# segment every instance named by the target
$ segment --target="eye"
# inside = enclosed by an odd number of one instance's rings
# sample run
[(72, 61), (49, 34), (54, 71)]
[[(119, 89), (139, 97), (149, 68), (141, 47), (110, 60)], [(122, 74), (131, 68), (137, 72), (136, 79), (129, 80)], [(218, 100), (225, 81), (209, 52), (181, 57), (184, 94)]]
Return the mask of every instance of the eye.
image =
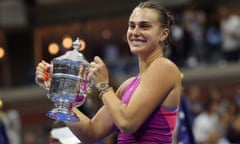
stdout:
[(128, 26), (130, 29), (134, 29), (135, 28), (135, 24), (130, 22)]
[(143, 29), (148, 29), (152, 26), (148, 23), (144, 22), (142, 23), (140, 23), (139, 27)]

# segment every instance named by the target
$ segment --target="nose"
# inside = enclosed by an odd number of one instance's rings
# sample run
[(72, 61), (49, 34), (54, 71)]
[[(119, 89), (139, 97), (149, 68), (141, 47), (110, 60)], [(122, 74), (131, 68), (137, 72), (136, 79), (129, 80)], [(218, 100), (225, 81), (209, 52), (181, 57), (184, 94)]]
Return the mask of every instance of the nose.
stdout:
[(138, 27), (135, 27), (132, 31), (133, 35), (139, 35), (140, 33), (140, 31)]

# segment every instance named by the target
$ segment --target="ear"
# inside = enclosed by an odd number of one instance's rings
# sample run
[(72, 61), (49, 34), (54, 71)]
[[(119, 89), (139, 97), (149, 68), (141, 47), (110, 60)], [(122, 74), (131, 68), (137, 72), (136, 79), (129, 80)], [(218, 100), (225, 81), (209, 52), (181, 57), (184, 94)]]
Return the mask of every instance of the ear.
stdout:
[(164, 28), (161, 33), (160, 38), (160, 42), (164, 42), (167, 38), (169, 34), (169, 29), (168, 28)]

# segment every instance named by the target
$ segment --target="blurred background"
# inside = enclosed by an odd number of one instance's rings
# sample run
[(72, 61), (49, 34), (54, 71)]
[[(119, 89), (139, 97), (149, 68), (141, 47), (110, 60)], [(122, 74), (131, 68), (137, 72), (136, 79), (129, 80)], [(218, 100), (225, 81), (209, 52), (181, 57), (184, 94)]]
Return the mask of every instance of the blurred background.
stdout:
[[(94, 56), (98, 55), (104, 59), (111, 73), (112, 80), (112, 84), (116, 87), (126, 78), (137, 73), (137, 63), (136, 58), (130, 53), (126, 40), (126, 33), (128, 25), (128, 17), (133, 9), (139, 2), (139, 0), (123, 0), (119, 1), (107, 0), (98, 0), (94, 1), (84, 0), (0, 0), (0, 108), (0, 124), (5, 126), (6, 132), (11, 144), (44, 144), (48, 143), (49, 131), (54, 120), (47, 118), (46, 114), (53, 104), (46, 98), (46, 91), (38, 87), (34, 82), (35, 70), (35, 66), (42, 60), (51, 61), (52, 59), (61, 55), (71, 48), (72, 41), (79, 37), (86, 46), (82, 52), (87, 60), (91, 61)], [(240, 1), (232, 0), (162, 0), (163, 4), (172, 12), (175, 17), (175, 24), (171, 28), (172, 31), (171, 36), (172, 43), (166, 53), (168, 57), (178, 65), (184, 74), (183, 85), (184, 85), (183, 96), (185, 98), (190, 121), (190, 128), (194, 136), (197, 143), (207, 142), (210, 144), (220, 144), (220, 141), (232, 143), (240, 143), (240, 117), (239, 113), (240, 99)], [(96, 97), (90, 96), (86, 104), (88, 108), (87, 113), (91, 116), (101, 104)], [(187, 144), (192, 142), (183, 139), (184, 135), (180, 138), (176, 131), (176, 143), (180, 143)], [(98, 143), (114, 143), (115, 137), (113, 136)], [(188, 131), (180, 124), (179, 131)], [(181, 115), (179, 119), (184, 119), (185, 117)], [(217, 106), (212, 108), (208, 106)]]

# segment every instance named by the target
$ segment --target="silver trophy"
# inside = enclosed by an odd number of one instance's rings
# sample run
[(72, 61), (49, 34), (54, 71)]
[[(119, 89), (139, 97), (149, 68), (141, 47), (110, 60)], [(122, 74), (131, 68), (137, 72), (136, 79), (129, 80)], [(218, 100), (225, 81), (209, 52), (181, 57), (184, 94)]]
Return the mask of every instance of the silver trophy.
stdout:
[(73, 50), (67, 51), (63, 56), (57, 57), (52, 60), (53, 67), (52, 68), (52, 77), (47, 95), (55, 105), (53, 109), (50, 110), (46, 115), (51, 118), (62, 121), (80, 121), (72, 110), (73, 106), (78, 105), (82, 105), (85, 101), (88, 91), (90, 88), (91, 82), (88, 80), (89, 64), (84, 57), (83, 54), (78, 51), (80, 47), (80, 42), (78, 38), (77, 40), (73, 42)]

